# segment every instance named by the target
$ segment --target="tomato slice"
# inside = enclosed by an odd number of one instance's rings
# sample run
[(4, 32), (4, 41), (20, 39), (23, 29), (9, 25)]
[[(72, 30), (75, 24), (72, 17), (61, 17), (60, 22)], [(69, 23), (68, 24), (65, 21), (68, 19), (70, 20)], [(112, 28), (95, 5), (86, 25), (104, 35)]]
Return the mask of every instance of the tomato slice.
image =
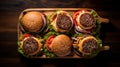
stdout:
[(78, 26), (78, 22), (77, 19), (80, 14), (84, 12), (90, 12), (87, 10), (80, 10), (76, 12), (75, 12), (73, 16), (73, 18), (75, 26)]
[(50, 51), (51, 50), (50, 46), (55, 36), (53, 35), (51, 35), (51, 37), (50, 35), (46, 41), (46, 48)]
[(81, 10), (77, 12), (75, 12), (75, 15), (74, 13), (73, 18), (75, 26), (79, 26), (78, 25), (76, 20), (79, 15), (80, 15), (81, 11)]
[(22, 36), (22, 40), (26, 38), (27, 37), (31, 37), (33, 35), (29, 34), (25, 33), (27, 34), (25, 34)]

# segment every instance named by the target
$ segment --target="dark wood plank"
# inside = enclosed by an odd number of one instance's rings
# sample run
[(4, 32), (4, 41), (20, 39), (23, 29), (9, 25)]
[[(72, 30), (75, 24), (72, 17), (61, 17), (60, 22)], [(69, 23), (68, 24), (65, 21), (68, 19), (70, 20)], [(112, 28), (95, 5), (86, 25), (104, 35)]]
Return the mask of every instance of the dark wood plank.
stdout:
[[(110, 67), (119, 67), (120, 65), (120, 21), (119, 17), (120, 15), (119, 2), (116, 0), (70, 0), (72, 1), (66, 0), (28, 0), (1, 0), (0, 5), (0, 67), (27, 67), (25, 66), (30, 67), (36, 66), (43, 67), (62, 67), (66, 65), (67, 66), (82, 67), (86, 67), (90, 66), (95, 67), (93, 66), (100, 67), (105, 67), (103, 66)], [(83, 8), (83, 7), (87, 8), (91, 8), (97, 11), (98, 14), (102, 17), (110, 19), (110, 23), (108, 24), (104, 24), (102, 25), (101, 34), (102, 34), (101, 37), (103, 41), (103, 44), (108, 45), (111, 47), (109, 51), (106, 51), (100, 52), (98, 56), (92, 59), (27, 59), (22, 57), (17, 51), (17, 24), (19, 21), (18, 19), (20, 14), (24, 9), (29, 8), (46, 8), (50, 7), (70, 7)]]

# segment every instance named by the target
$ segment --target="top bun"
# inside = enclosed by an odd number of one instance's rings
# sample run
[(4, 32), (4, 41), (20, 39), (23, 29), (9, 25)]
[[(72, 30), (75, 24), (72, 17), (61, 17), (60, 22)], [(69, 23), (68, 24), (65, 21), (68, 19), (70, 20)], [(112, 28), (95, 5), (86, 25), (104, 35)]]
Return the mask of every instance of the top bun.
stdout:
[(70, 38), (68, 36), (61, 34), (63, 35), (59, 35), (54, 38), (51, 44), (51, 48), (52, 52), (56, 54), (58, 56), (62, 57), (67, 55), (70, 54), (71, 50), (72, 43)]
[(23, 27), (26, 31), (33, 32), (37, 32), (41, 30), (44, 24), (45, 20), (43, 19), (45, 19), (43, 15), (39, 12), (27, 12), (22, 18), (22, 23)]

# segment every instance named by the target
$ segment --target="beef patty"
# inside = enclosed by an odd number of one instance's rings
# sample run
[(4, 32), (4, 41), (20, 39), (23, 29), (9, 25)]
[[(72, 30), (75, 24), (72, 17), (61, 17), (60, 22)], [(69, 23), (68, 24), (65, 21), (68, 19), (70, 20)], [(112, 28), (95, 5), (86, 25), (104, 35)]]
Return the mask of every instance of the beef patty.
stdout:
[(94, 16), (88, 13), (85, 13), (81, 15), (80, 20), (81, 25), (85, 27), (92, 27), (90, 26), (95, 25), (95, 21), (96, 23)]
[(27, 54), (33, 53), (38, 50), (38, 43), (34, 38), (30, 37), (26, 39), (23, 43), (23, 49), (26, 55)]
[(69, 17), (65, 14), (59, 14), (56, 21), (57, 22), (57, 26), (61, 29), (67, 30), (71, 27), (72, 23), (72, 22), (70, 18), (71, 17)]
[(97, 49), (98, 51), (98, 44), (96, 40), (94, 39), (88, 39), (84, 41), (82, 46), (83, 48), (83, 52), (88, 53), (92, 53), (96, 52)]

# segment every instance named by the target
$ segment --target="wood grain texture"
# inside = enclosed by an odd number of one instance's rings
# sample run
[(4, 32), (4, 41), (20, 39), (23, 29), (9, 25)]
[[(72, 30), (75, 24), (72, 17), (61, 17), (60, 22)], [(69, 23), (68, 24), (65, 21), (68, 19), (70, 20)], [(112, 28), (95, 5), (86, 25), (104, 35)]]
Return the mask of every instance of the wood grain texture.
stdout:
[[(90, 66), (95, 67), (104, 67), (102, 66), (111, 67), (119, 67), (120, 65), (120, 15), (119, 2), (118, 2), (115, 0), (70, 0), (72, 1), (66, 0), (1, 0), (0, 5), (0, 67), (31, 67), (35, 66), (42, 67), (62, 67), (67, 66), (82, 67), (86, 67)], [(27, 59), (21, 56), (17, 51), (17, 27), (18, 19), (20, 14), (24, 9), (31, 8), (51, 8), (53, 7), (67, 7), (72, 8), (70, 7), (81, 8), (91, 8), (97, 11), (98, 14), (102, 17), (110, 19), (110, 23), (102, 25), (101, 34), (102, 34), (101, 37), (103, 39), (103, 43), (105, 44), (109, 44), (111, 48), (109, 51), (106, 51), (100, 52), (98, 56), (92, 59)]]

